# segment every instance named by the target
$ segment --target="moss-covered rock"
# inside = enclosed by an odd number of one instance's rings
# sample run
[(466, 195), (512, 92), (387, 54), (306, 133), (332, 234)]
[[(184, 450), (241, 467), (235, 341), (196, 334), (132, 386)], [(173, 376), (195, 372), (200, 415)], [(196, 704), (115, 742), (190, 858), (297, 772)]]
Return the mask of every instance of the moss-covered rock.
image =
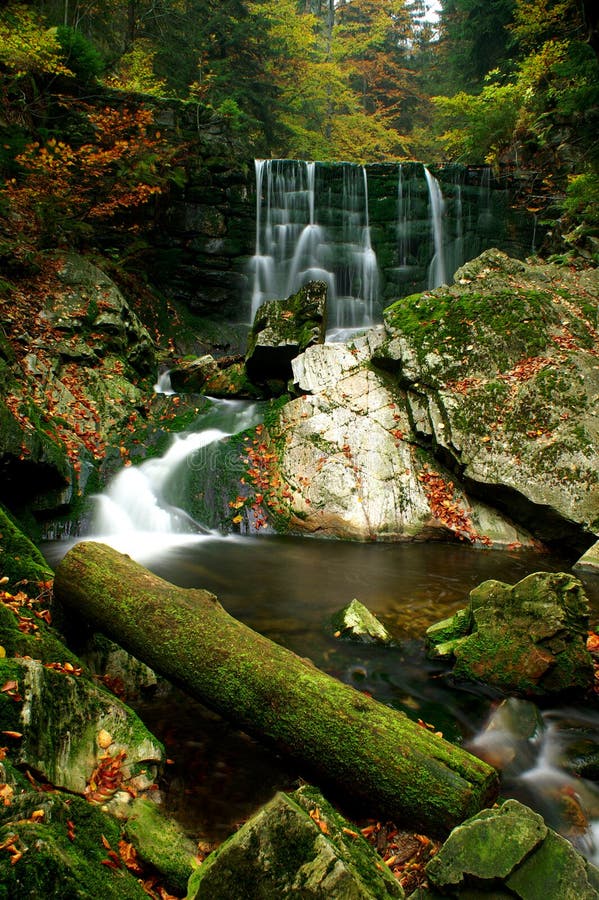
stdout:
[(8, 577), (7, 590), (15, 590), (17, 584), (28, 593), (37, 594), (39, 590), (38, 584), (52, 579), (53, 573), (39, 550), (23, 532), (12, 515), (0, 505), (0, 577)]
[(369, 609), (354, 598), (350, 603), (333, 615), (331, 623), (335, 634), (344, 639), (365, 643), (374, 643), (388, 644), (392, 643), (392, 639), (386, 629)]
[(515, 800), (508, 800), (499, 809), (485, 810), (454, 829), (439, 852), (425, 867), (431, 885), (430, 892), (425, 892), (422, 897), (435, 897), (450, 894), (461, 898), (515, 896), (528, 900), (595, 900), (599, 897), (599, 870), (589, 863), (564, 839), (546, 826), (541, 816)]
[(136, 714), (115, 697), (86, 678), (62, 666), (58, 669), (43, 665), (38, 659), (0, 659), (0, 678), (3, 684), (9, 681), (15, 684), (14, 691), (0, 694), (0, 715), (3, 721), (12, 723), (3, 729), (22, 734), (15, 749), (15, 762), (40, 774), (50, 783), (73, 792), (84, 793), (94, 771), (104, 755), (116, 758), (122, 753), (122, 763), (118, 767), (123, 780), (138, 778), (138, 786), (145, 787), (151, 784), (164, 757), (163, 747), (147, 730)]
[(242, 896), (248, 900), (270, 900), (275, 897), (298, 896), (323, 900), (334, 897), (346, 900), (369, 900), (404, 896), (400, 885), (378, 859), (373, 849), (326, 801), (319, 792), (309, 788), (303, 788), (291, 796), (280, 793), (205, 861), (192, 876), (189, 885), (188, 900), (227, 900)]
[(128, 811), (128, 817), (124, 825), (125, 838), (135, 847), (140, 859), (160, 873), (161, 878), (170, 889), (182, 894), (186, 891), (188, 881), (192, 873), (195, 854), (195, 846), (172, 820), (166, 818), (152, 801), (136, 798)]
[(568, 573), (550, 573), (540, 572), (528, 576), (513, 586), (496, 581), (486, 581), (471, 592), (469, 607), (454, 616), (455, 632), (463, 631), (463, 623), (469, 622), (468, 634), (448, 642), (446, 638), (452, 627), (445, 622), (427, 629), (427, 637), (435, 654), (439, 656), (439, 646), (455, 659), (453, 672), (456, 678), (482, 681), (506, 691), (536, 694), (590, 688), (593, 682), (592, 660), (586, 648), (589, 606), (582, 584)]
[(596, 399), (599, 388), (597, 310), (599, 302), (599, 270), (591, 269), (572, 271), (564, 267), (515, 261), (491, 249), (456, 272), (454, 285), (400, 299), (384, 312), (387, 337), (374, 352), (372, 362), (390, 373), (406, 391), (406, 405), (420, 439), (462, 474), (473, 489), (544, 541), (566, 540), (581, 552), (588, 547), (599, 525), (599, 418)]
[(249, 337), (246, 358), (246, 370), (250, 379), (257, 384), (276, 381), (282, 383), (279, 393), (283, 393), (292, 374), (290, 361), (310, 346), (324, 341), (326, 328), (326, 307), (327, 287), (324, 282), (311, 282), (285, 300), (275, 300), (264, 303), (257, 311)]
[(119, 841), (122, 835), (119, 826), (96, 807), (75, 796), (58, 793), (16, 792), (8, 805), (0, 806), (0, 900), (30, 897), (82, 900), (96, 900), (100, 897), (110, 900), (143, 900), (147, 895), (136, 876), (130, 873), (122, 863), (114, 861), (111, 852), (119, 860)]

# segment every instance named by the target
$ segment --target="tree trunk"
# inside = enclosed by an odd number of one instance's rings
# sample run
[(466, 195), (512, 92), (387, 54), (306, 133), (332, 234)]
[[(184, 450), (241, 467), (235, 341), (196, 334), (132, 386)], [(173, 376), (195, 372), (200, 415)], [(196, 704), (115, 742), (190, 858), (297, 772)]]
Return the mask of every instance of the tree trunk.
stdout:
[(315, 668), (310, 662), (268, 640), (230, 616), (211, 593), (197, 589), (183, 589), (166, 582), (115, 550), (97, 543), (80, 543), (67, 554), (56, 570), (55, 593), (58, 601), (77, 613), (149, 666), (245, 731), (276, 748), (336, 788), (350, 798), (364, 799), (373, 811), (432, 833), (444, 833), (494, 800), (497, 794), (497, 774), (490, 766), (412, 722), (406, 715), (387, 707)]

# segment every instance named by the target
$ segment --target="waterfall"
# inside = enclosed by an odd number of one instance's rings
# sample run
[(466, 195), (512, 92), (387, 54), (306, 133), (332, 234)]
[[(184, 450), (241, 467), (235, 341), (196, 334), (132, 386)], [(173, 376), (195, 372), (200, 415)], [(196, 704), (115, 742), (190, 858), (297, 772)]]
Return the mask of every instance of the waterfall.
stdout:
[(447, 282), (444, 257), (443, 217), (445, 204), (440, 184), (425, 166), (424, 171), (429, 193), (430, 215), (434, 249), (434, 254), (429, 267), (427, 288), (433, 289)]
[(211, 407), (200, 419), (201, 429), (175, 436), (163, 456), (146, 460), (139, 465), (126, 467), (120, 470), (102, 495), (95, 496), (96, 507), (91, 532), (86, 539), (101, 540), (136, 558), (159, 547), (193, 538), (210, 531), (176, 503), (177, 486), (184, 467), (210, 469), (215, 462), (211, 450), (218, 442), (255, 424), (261, 420), (259, 404), (242, 401), (212, 399)]
[(257, 160), (255, 164), (256, 178), (256, 222), (255, 253), (251, 263), (252, 286), (251, 309), (252, 321), (258, 308), (265, 300), (286, 298), (311, 280), (323, 280), (328, 286), (329, 320), (337, 329), (367, 326), (374, 321), (378, 292), (378, 265), (371, 239), (368, 205), (368, 183), (365, 166), (347, 163), (329, 167), (312, 162), (292, 160)]

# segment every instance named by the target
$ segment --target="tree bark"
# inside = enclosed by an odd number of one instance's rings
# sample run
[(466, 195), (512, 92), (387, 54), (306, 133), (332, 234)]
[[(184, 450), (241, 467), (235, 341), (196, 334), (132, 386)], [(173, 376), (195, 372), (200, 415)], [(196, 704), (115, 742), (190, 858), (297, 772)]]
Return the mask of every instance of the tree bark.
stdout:
[(67, 554), (56, 570), (55, 597), (142, 661), (242, 729), (288, 755), (302, 767), (351, 798), (360, 798), (379, 814), (440, 835), (494, 801), (498, 788), (497, 774), (490, 766), (411, 721), (407, 716), (376, 701), (319, 670), (308, 661), (270, 641), (228, 615), (214, 595), (199, 589), (182, 589), (165, 581), (106, 545), (81, 542)]

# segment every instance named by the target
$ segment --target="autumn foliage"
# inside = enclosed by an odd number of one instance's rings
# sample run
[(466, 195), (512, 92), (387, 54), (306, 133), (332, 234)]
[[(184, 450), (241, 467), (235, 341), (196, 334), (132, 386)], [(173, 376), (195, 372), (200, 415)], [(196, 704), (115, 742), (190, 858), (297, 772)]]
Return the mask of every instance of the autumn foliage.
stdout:
[(4, 195), (9, 204), (9, 216), (14, 226), (32, 241), (43, 246), (85, 234), (94, 223), (107, 223), (112, 227), (133, 231), (137, 226), (128, 214), (165, 191), (171, 177), (175, 151), (153, 125), (153, 111), (142, 107), (94, 108), (80, 102), (77, 110), (89, 139), (79, 145), (52, 137), (45, 141), (38, 140), (29, 144), (14, 159), (19, 168), (18, 174), (7, 182)]

